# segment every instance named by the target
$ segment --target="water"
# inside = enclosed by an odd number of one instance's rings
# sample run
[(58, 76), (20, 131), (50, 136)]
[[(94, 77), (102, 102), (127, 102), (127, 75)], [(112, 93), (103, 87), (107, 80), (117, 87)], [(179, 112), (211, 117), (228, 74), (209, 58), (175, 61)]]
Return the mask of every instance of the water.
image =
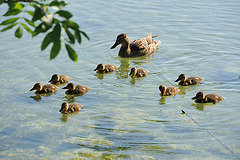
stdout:
[[(82, 44), (73, 46), (80, 56), (77, 64), (69, 59), (64, 48), (55, 60), (49, 61), (49, 48), (43, 52), (39, 51), (43, 35), (33, 39), (25, 33), (21, 40), (14, 39), (13, 31), (0, 33), (0, 54), (1, 88), (0, 137), (0, 158), (5, 159), (95, 159), (227, 159), (239, 159), (240, 153), (240, 140), (239, 136), (240, 128), (239, 96), (240, 92), (240, 57), (239, 53), (240, 40), (239, 36), (240, 30), (240, 1), (227, 2), (221, 1), (180, 1), (148, 1), (127, 1), (123, 0), (114, 2), (108, 1), (70, 1), (67, 9), (74, 13), (74, 19), (89, 36), (91, 41), (84, 39)], [(111, 51), (110, 49), (119, 33), (127, 33), (131, 40), (145, 36), (150, 32), (163, 42), (153, 56), (131, 59), (125, 59), (117, 56), (119, 47)], [(45, 85), (54, 73), (70, 75), (72, 83), (84, 85), (92, 89), (81, 97), (66, 97), (63, 89), (47, 97), (35, 97), (34, 93), (29, 91), (35, 83), (39, 82)], [(227, 99), (215, 105), (195, 104), (191, 99), (199, 90), (208, 93), (216, 93)], [(191, 76), (204, 77), (204, 81), (201, 85), (186, 87), (180, 87), (174, 82), (181, 73)], [(58, 112), (63, 101), (77, 102), (85, 107), (78, 113), (66, 116)], [(174, 97), (160, 98), (158, 87), (161, 83), (167, 86), (178, 86), (182, 91)], [(119, 70), (111, 74), (98, 75), (93, 71), (98, 63), (111, 64), (120, 66)], [(127, 74), (133, 66), (149, 70), (149, 75), (145, 78), (132, 80)], [(180, 113), (183, 109), (196, 123), (187, 116)], [(1, 15), (5, 12), (5, 7), (1, 5), (0, 10)], [(1, 16), (0, 21), (5, 19)]]

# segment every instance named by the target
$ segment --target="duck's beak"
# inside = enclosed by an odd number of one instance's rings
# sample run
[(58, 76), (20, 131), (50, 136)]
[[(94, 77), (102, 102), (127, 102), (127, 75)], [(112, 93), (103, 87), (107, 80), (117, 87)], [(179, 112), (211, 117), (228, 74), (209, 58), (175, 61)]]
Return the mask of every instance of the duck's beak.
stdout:
[(61, 89), (67, 89), (67, 86), (66, 86)]
[(94, 71), (98, 70), (96, 69), (98, 68), (94, 69)]
[(196, 97), (196, 96), (191, 99), (193, 100), (198, 99)]
[(129, 75), (130, 77), (133, 73), (134, 72), (130, 71)]
[(177, 82), (181, 79), (177, 78), (179, 79), (175, 80), (175, 82)]
[(32, 89), (29, 90), (32, 91), (34, 90), (34, 86)]
[(116, 40), (115, 44), (110, 48), (113, 49), (119, 45), (119, 44)]

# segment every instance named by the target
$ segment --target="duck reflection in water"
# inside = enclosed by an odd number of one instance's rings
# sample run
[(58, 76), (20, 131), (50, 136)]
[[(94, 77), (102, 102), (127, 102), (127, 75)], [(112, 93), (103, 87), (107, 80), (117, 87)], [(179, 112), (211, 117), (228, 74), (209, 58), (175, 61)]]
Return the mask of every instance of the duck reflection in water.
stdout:
[[(204, 104), (204, 103), (196, 103), (196, 104), (192, 104), (192, 106), (195, 106), (195, 109), (197, 109), (197, 110), (202, 111), (204, 110), (205, 107), (205, 105), (207, 105), (207, 104)], [(208, 105), (209, 105), (209, 104)]]
[(30, 96), (30, 98), (32, 98), (36, 101), (41, 101), (42, 99), (42, 95), (44, 97), (48, 97), (52, 95), (53, 93), (37, 94), (36, 92), (35, 96)]

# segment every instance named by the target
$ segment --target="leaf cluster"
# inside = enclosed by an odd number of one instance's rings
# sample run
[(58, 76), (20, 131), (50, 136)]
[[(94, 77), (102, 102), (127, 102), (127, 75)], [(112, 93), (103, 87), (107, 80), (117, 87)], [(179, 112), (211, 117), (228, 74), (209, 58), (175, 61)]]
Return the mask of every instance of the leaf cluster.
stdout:
[(41, 44), (41, 50), (45, 50), (52, 42), (52, 46), (50, 54), (50, 60), (54, 59), (60, 52), (62, 43), (64, 43), (66, 49), (71, 60), (76, 61), (78, 60), (78, 56), (75, 50), (71, 47), (76, 41), (80, 44), (82, 41), (82, 35), (89, 40), (88, 36), (85, 32), (81, 31), (79, 26), (75, 21), (69, 20), (74, 16), (69, 11), (61, 9), (68, 4), (64, 1), (53, 0), (49, 3), (44, 0), (39, 1), (31, 0), (0, 0), (0, 5), (4, 4), (4, 3), (8, 4), (8, 11), (2, 16), (11, 17), (0, 24), (5, 27), (0, 31), (2, 32), (6, 31), (16, 26), (18, 26), (15, 32), (15, 37), (20, 39), (23, 35), (23, 28), (34, 37), (41, 33), (47, 33)]

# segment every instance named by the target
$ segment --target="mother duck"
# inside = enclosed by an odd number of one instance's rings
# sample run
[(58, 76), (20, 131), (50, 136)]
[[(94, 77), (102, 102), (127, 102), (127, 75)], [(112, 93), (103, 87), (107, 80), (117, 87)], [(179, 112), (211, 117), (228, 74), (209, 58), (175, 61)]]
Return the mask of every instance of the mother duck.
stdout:
[(137, 57), (152, 54), (157, 48), (157, 47), (161, 42), (160, 40), (156, 41), (155, 42), (152, 38), (157, 36), (152, 36), (152, 33), (149, 33), (147, 37), (140, 39), (132, 40), (134, 41), (130, 42), (129, 37), (124, 33), (118, 35), (115, 44), (110, 48), (112, 49), (116, 47), (120, 44), (122, 45), (119, 51), (118, 55), (121, 57)]

